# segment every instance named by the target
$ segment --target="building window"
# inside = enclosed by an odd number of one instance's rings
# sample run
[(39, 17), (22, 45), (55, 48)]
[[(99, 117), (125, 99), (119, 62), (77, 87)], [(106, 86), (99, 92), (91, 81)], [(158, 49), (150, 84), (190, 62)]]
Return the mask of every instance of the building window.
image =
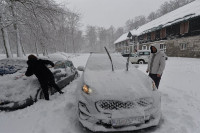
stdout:
[(130, 51), (132, 54), (133, 50), (133, 46), (130, 46)]
[(180, 49), (181, 50), (186, 50), (187, 48), (187, 44), (185, 43), (181, 43), (180, 45), (179, 43)]
[(165, 52), (166, 52), (166, 44), (160, 44), (160, 50), (161, 50)]
[(147, 46), (145, 45), (143, 45), (142, 48), (142, 50), (147, 50)]

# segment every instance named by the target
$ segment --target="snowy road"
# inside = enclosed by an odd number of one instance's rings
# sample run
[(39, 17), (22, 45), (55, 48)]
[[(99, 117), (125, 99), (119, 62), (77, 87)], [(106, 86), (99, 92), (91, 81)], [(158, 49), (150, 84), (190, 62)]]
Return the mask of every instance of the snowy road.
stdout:
[[(167, 62), (166, 68), (162, 78), (159, 90), (162, 95), (162, 113), (163, 117), (159, 126), (146, 129), (135, 132), (134, 133), (200, 133), (200, 118), (199, 120), (200, 112), (200, 73), (200, 59), (180, 58), (170, 58)], [(0, 133), (88, 133), (89, 131), (85, 130), (79, 123), (77, 119), (76, 112), (77, 107), (76, 103), (75, 94), (75, 90), (79, 79), (77, 79), (71, 83), (71, 84), (64, 88), (64, 95), (57, 94), (50, 97), (50, 101), (41, 100), (33, 105), (25, 109), (12, 112), (0, 112)], [(76, 67), (80, 65), (85, 65), (89, 54), (85, 54), (80, 56), (75, 56), (71, 59)], [(140, 65), (139, 69), (144, 72), (147, 66), (145, 65)]]

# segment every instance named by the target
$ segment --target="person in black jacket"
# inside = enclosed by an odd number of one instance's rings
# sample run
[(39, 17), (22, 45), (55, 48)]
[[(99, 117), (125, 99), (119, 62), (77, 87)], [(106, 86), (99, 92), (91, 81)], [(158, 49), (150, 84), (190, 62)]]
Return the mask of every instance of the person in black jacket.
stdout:
[(49, 86), (54, 87), (60, 94), (64, 94), (63, 93), (60, 88), (59, 88), (55, 82), (54, 76), (53, 76), (52, 72), (48, 69), (46, 65), (52, 65), (50, 66), (54, 67), (54, 63), (48, 60), (45, 60), (39, 59), (35, 56), (34, 55), (30, 55), (28, 56), (28, 60), (27, 62), (28, 66), (27, 70), (25, 74), (27, 76), (32, 76), (34, 74), (38, 79), (40, 83), (42, 90), (44, 94), (45, 100), (49, 100), (48, 87)]

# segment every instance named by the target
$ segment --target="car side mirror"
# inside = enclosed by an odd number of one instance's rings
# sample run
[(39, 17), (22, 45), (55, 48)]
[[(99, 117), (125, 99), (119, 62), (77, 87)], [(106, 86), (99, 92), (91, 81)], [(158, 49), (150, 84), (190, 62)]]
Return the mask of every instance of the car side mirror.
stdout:
[(76, 68), (80, 71), (84, 71), (85, 67), (81, 66), (79, 66)]

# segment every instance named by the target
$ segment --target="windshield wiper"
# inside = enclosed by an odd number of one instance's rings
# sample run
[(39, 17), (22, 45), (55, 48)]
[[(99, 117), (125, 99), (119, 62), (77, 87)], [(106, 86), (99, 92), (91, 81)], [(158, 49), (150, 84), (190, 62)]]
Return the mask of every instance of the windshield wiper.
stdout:
[(107, 55), (108, 55), (111, 62), (112, 67), (112, 71), (114, 71), (113, 62), (112, 64), (112, 59), (106, 47), (104, 47), (107, 53)]

